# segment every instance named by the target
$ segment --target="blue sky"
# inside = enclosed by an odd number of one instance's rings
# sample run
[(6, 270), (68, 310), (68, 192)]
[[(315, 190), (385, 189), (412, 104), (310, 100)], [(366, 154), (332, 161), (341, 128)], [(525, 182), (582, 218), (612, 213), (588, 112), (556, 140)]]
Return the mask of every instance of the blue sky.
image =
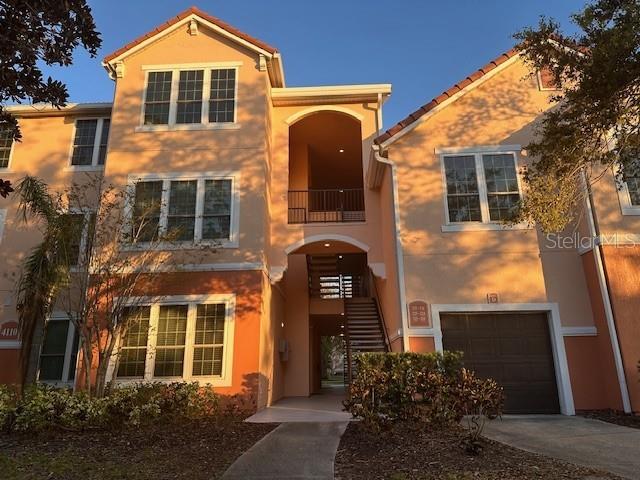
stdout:
[(287, 86), (371, 83), (392, 83), (393, 93), (384, 110), (384, 124), (388, 127), (512, 46), (512, 34), (524, 26), (536, 24), (540, 15), (552, 16), (571, 32), (569, 16), (584, 5), (584, 0), (409, 0), (393, 2), (386, 0), (271, 0), (133, 0), (125, 1), (90, 0), (96, 22), (103, 39), (103, 46), (97, 58), (91, 58), (83, 51), (78, 51), (72, 68), (45, 70), (67, 84), (71, 102), (111, 101), (114, 85), (100, 65), (104, 56), (157, 26), (188, 7), (193, 5), (278, 48), (282, 52)]

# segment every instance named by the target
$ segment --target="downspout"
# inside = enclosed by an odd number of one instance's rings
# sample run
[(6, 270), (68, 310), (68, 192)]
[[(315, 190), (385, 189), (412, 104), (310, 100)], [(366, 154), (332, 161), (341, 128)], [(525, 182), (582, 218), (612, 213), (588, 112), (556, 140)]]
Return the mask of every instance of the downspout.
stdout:
[(394, 215), (395, 247), (397, 267), (397, 287), (399, 292), (399, 296), (402, 324), (403, 350), (409, 352), (409, 343), (407, 334), (408, 330), (407, 328), (408, 322), (406, 310), (406, 299), (403, 256), (402, 245), (400, 234), (400, 223), (399, 200), (397, 174), (396, 165), (387, 158), (380, 156), (380, 147), (377, 145), (372, 145), (375, 160), (390, 167), (392, 176), (393, 201)]
[(600, 231), (599, 226), (593, 205), (593, 199), (591, 187), (583, 172), (582, 179), (587, 192), (586, 200), (587, 217), (590, 235), (594, 242), (593, 249), (594, 257), (605, 313), (609, 333), (620, 390), (624, 413), (631, 413), (631, 404), (625, 375), (624, 368), (610, 295), (610, 286), (605, 272), (600, 242)]

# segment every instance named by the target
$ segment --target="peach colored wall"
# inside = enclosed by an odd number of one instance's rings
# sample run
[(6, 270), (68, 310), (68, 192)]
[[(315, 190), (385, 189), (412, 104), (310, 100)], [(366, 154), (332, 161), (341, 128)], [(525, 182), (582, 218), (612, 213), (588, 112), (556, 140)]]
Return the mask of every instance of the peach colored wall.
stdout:
[(289, 343), (289, 359), (283, 364), (284, 382), (284, 396), (306, 396), (310, 394), (310, 336), (308, 284), (306, 259), (305, 255), (291, 254), (288, 259), (288, 268), (283, 279), (283, 283), (286, 297), (284, 337)]
[(146, 282), (146, 278), (141, 278), (141, 284), (146, 284), (144, 290), (139, 295), (148, 296), (179, 295), (226, 294), (236, 294), (236, 301), (232, 379), (232, 386), (215, 388), (220, 394), (243, 394), (251, 397), (253, 401), (257, 401), (260, 383), (266, 380), (260, 378), (260, 341), (262, 298), (262, 273), (258, 271), (236, 271), (232, 272), (184, 272), (159, 274), (153, 282)]
[[(549, 107), (549, 92), (540, 92), (534, 78), (526, 77), (528, 70), (519, 59), (435, 114), (389, 147), (389, 158), (397, 165), (398, 173), (403, 251), (407, 301), (420, 299), (432, 304), (486, 303), (486, 293), (498, 293), (501, 303), (559, 302), (562, 325), (583, 326), (594, 325), (588, 305), (588, 296), (577, 249), (549, 249), (536, 230), (442, 232), (441, 227), (445, 224), (444, 187), (439, 156), (434, 151), (439, 148), (497, 145), (526, 145), (532, 137), (534, 125), (539, 121), (542, 112)], [(520, 156), (520, 164), (526, 163), (527, 158)]]
[(609, 282), (611, 299), (627, 384), (633, 411), (640, 412), (640, 320), (638, 316), (640, 309), (640, 247), (636, 246), (606, 246), (602, 247), (606, 274)]
[[(590, 298), (590, 304), (594, 317), (594, 323), (597, 329), (596, 348), (589, 351), (599, 364), (602, 375), (600, 389), (605, 395), (605, 399), (607, 407), (622, 410), (622, 402), (620, 388), (617, 377), (609, 331), (606, 319), (604, 306), (593, 251), (589, 251), (582, 256), (582, 262)], [(576, 369), (575, 364), (569, 363), (572, 374), (572, 383), (576, 382), (581, 374), (577, 373), (574, 380), (573, 370)], [(582, 369), (588, 372), (588, 364)], [(590, 383), (594, 380), (587, 378)]]
[[(258, 70), (258, 55), (204, 28), (200, 28), (198, 35), (189, 35), (186, 25), (124, 59), (125, 76), (117, 79), (107, 163), (105, 175), (109, 182), (122, 186), (129, 174), (175, 172), (219, 172), (238, 171), (240, 175), (239, 189), (240, 195), (240, 248), (222, 248), (213, 253), (199, 251), (197, 261), (203, 263), (226, 262), (261, 262), (264, 245), (266, 206), (265, 197), (267, 73)], [(243, 62), (238, 70), (237, 128), (189, 131), (169, 131), (135, 132), (142, 121), (142, 100), (145, 78), (143, 66), (200, 63)], [(182, 251), (169, 253), (175, 263), (195, 263), (188, 252)]]
[[(383, 261), (381, 246), (377, 233), (380, 227), (379, 211), (380, 207), (377, 198), (377, 193), (365, 188), (366, 223), (348, 223), (337, 225), (316, 224), (296, 225), (288, 225), (287, 204), (287, 193), (289, 189), (289, 126), (286, 122), (289, 117), (310, 108), (308, 105), (288, 105), (273, 107), (272, 130), (271, 175), (269, 179), (272, 202), (270, 206), (271, 215), (270, 236), (270, 247), (268, 253), (268, 264), (274, 267), (286, 266), (286, 257), (285, 248), (308, 236), (336, 233), (352, 237), (370, 246), (369, 262)], [(345, 108), (363, 116), (361, 126), (363, 158), (363, 173), (368, 163), (368, 154), (372, 139), (375, 134), (375, 104), (338, 104), (334, 106)], [(333, 105), (328, 104), (324, 107), (329, 111)]]
[(0, 349), (0, 385), (5, 384), (11, 385), (21, 383), (20, 372), (20, 358), (19, 350), (9, 349)]
[(426, 353), (435, 352), (435, 345), (433, 337), (409, 337), (409, 348), (411, 352), (422, 353)]
[(285, 320), (285, 299), (280, 286), (273, 286), (267, 276), (263, 274), (262, 289), (263, 293), (262, 300), (263, 304), (262, 309), (260, 344), (260, 365), (261, 377), (267, 380), (261, 387), (258, 408), (269, 405), (282, 397), (284, 383), (283, 366), (278, 349), (280, 340), (284, 338), (284, 329), (282, 325)]
[[(0, 176), (16, 185), (26, 174), (36, 176), (48, 185), (51, 193), (61, 193), (74, 183), (81, 184), (89, 181), (89, 174), (74, 172), (69, 170), (71, 148), (75, 119), (90, 116), (108, 117), (111, 111), (108, 107), (83, 114), (64, 113), (43, 114), (37, 117), (28, 117), (18, 114), (22, 135), (22, 142), (14, 142), (9, 169), (0, 171)], [(20, 275), (24, 259), (41, 239), (40, 225), (32, 223), (26, 225), (17, 217), (19, 198), (15, 193), (4, 199), (0, 199), (0, 209), (7, 209), (4, 228), (0, 244), (0, 306), (0, 323), (7, 321), (17, 321), (15, 290), (16, 283)]]

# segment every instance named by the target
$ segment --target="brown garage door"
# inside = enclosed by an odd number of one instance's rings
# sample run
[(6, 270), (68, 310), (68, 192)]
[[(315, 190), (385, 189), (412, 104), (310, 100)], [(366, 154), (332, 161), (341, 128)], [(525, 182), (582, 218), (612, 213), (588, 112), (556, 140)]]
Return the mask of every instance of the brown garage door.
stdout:
[(543, 313), (485, 313), (481, 314), (441, 314), (441, 324), (443, 336), (443, 349), (464, 352), (464, 366), (475, 371), (478, 376), (495, 379), (505, 390), (505, 413), (559, 413), (559, 404), (547, 316)]

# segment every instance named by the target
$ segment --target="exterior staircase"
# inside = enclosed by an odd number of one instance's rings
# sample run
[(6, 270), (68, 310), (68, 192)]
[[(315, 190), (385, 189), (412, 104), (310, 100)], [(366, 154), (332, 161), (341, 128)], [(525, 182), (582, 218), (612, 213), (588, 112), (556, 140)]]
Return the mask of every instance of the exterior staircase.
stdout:
[(388, 348), (384, 327), (376, 299), (367, 297), (345, 299), (345, 353), (345, 384), (349, 383), (355, 372), (355, 354), (365, 352), (387, 352)]

